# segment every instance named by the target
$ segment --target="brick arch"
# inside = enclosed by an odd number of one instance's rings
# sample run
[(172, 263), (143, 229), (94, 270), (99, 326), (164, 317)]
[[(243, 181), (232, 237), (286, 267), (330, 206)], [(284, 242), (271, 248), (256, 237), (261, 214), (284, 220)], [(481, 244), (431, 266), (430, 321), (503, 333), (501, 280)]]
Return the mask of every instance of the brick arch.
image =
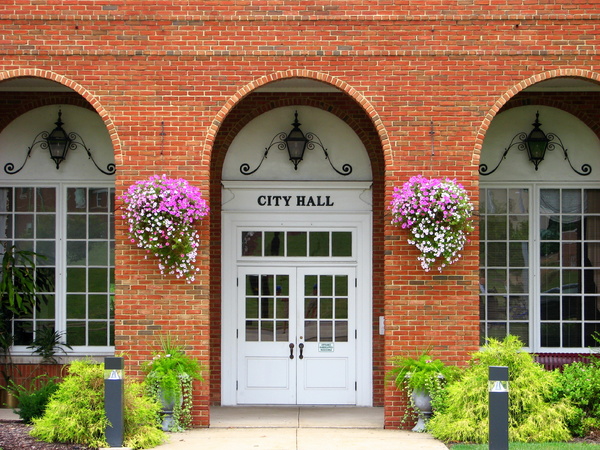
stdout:
[[(597, 116), (583, 112), (576, 106), (573, 103), (542, 97), (536, 99), (535, 105), (549, 106), (560, 109), (573, 115), (583, 122), (600, 137), (600, 121)], [(503, 112), (513, 108), (530, 105), (532, 103), (526, 98), (514, 98), (500, 110)]]
[[(111, 139), (115, 156), (115, 161), (121, 161), (121, 143), (114, 124), (107, 111), (101, 104), (97, 98), (82, 86), (74, 81), (52, 71), (37, 69), (22, 68), (17, 70), (0, 71), (0, 83), (11, 79), (20, 78), (41, 78), (53, 81), (63, 85), (71, 89), (80, 96), (84, 101), (71, 99), (63, 102), (63, 98), (69, 98), (68, 93), (56, 93), (57, 103), (73, 104), (77, 106), (81, 106), (97, 112), (103, 121)], [(1, 130), (7, 124), (0, 124)], [(24, 109), (28, 105), (23, 105)], [(35, 106), (44, 106), (45, 104)], [(53, 98), (53, 96), (47, 98)]]
[(20, 116), (32, 110), (43, 106), (60, 104), (61, 105), (68, 105), (80, 107), (93, 111), (95, 111), (87, 101), (80, 96), (76, 96), (72, 93), (65, 92), (54, 95), (41, 97), (24, 102), (17, 108), (11, 111), (11, 113), (0, 120), (0, 132), (14, 120)]
[(380, 148), (380, 140), (373, 130), (368, 127), (372, 124), (358, 118), (346, 109), (330, 102), (322, 97), (290, 93), (286, 94), (270, 93), (264, 97), (273, 97), (257, 107), (246, 110), (240, 115), (232, 118), (236, 113), (234, 109), (220, 128), (221, 134), (214, 142), (211, 161), (211, 172), (215, 171), (214, 177), (222, 172), (223, 163), (227, 150), (238, 133), (252, 120), (262, 114), (276, 108), (297, 105), (314, 107), (329, 112), (344, 121), (357, 135), (368, 151), (372, 165), (373, 177), (384, 172), (384, 162), (375, 149)]
[[(600, 73), (592, 71), (580, 69), (557, 69), (534, 75), (527, 79), (523, 80), (504, 93), (495, 103), (485, 116), (479, 129), (475, 141), (472, 163), (474, 167), (478, 167), (482, 147), (485, 135), (493, 119), (506, 106), (508, 109), (519, 105), (519, 100), (515, 101), (515, 104), (508, 105), (506, 104), (525, 89), (537, 83), (551, 79), (565, 77), (585, 79), (600, 84)], [(595, 117), (587, 116), (583, 117), (579, 114), (574, 113), (575, 109), (571, 106), (564, 104), (559, 106), (550, 101), (546, 101), (546, 103), (542, 103), (562, 109), (575, 115), (583, 121), (600, 136), (600, 122)]]
[(309, 70), (289, 70), (264, 76), (247, 84), (247, 85), (241, 88), (233, 95), (230, 98), (216, 115), (208, 131), (204, 147), (204, 156), (211, 155), (210, 159), (212, 160), (213, 148), (215, 141), (220, 129), (230, 112), (246, 97), (258, 88), (270, 83), (287, 79), (296, 78), (307, 78), (328, 84), (338, 89), (346, 94), (354, 100), (371, 120), (374, 128), (377, 132), (379, 136), (382, 151), (387, 165), (393, 164), (393, 156), (390, 142), (388, 134), (379, 115), (377, 114), (375, 109), (365, 97), (347, 83), (339, 79), (328, 74)]

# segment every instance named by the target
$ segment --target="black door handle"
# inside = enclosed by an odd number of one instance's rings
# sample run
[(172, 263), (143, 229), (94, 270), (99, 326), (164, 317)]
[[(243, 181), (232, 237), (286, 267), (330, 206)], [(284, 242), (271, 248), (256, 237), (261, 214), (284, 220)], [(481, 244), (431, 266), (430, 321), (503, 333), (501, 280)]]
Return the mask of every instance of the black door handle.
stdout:
[(299, 357), (299, 359), (303, 359), (303, 351), (304, 345), (305, 344), (301, 343), (299, 345), (300, 352)]
[(290, 350), (290, 354), (289, 358), (292, 359), (294, 359), (293, 351), (294, 347), (294, 345), (295, 344), (291, 343), (289, 345)]

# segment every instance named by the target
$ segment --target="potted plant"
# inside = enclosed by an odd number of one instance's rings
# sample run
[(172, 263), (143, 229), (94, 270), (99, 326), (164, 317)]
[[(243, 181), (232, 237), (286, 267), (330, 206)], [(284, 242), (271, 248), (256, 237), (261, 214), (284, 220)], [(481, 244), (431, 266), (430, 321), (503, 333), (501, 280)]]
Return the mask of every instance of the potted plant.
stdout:
[(410, 230), (411, 236), (408, 242), (416, 247), (421, 253), (418, 258), (424, 271), (428, 271), (437, 264), (439, 272), (447, 265), (452, 264), (462, 257), (460, 253), (468, 240), (466, 236), (474, 230), (471, 220), (473, 206), (463, 186), (452, 179), (429, 179), (419, 175), (411, 178), (400, 188), (395, 187), (390, 207), (393, 217), (392, 222)]
[(416, 357), (396, 357), (392, 363), (394, 367), (388, 372), (388, 378), (393, 378), (397, 388), (406, 392), (409, 396), (409, 401), (412, 409), (417, 416), (417, 423), (411, 431), (421, 432), (425, 431), (427, 422), (433, 413), (432, 402), (443, 390), (445, 383), (457, 377), (458, 369), (453, 366), (448, 366), (440, 360), (431, 358), (428, 350)]
[(209, 209), (199, 189), (189, 184), (186, 180), (168, 178), (165, 174), (161, 176), (155, 175), (146, 180), (139, 181), (132, 185), (121, 198), (125, 204), (123, 218), (128, 222), (131, 241), (159, 259), (159, 268), (162, 273), (174, 274), (178, 278), (184, 277), (188, 283), (193, 282), (197, 269), (195, 264), (200, 238), (194, 227), (196, 222), (208, 214)]
[(156, 353), (151, 361), (145, 364), (144, 368), (147, 373), (146, 380), (147, 390), (161, 402), (163, 409), (163, 421), (162, 426), (164, 431), (179, 431), (191, 427), (192, 389), (193, 380), (202, 381), (202, 367), (196, 360), (186, 355), (182, 347), (173, 345), (171, 337), (161, 338), (162, 350)]
[[(41, 255), (27, 250), (19, 250), (14, 246), (3, 249), (2, 264), (0, 274), (0, 352), (1, 372), (3, 379), (3, 387), (8, 387), (14, 376), (15, 366), (12, 359), (11, 350), (14, 343), (14, 338), (12, 328), (12, 320), (17, 317), (30, 314), (42, 304), (47, 302), (46, 292), (54, 291), (53, 280), (42, 271), (36, 271), (35, 258), (45, 258)], [(8, 389), (1, 390), (9, 395)], [(6, 398), (4, 404), (10, 399)]]

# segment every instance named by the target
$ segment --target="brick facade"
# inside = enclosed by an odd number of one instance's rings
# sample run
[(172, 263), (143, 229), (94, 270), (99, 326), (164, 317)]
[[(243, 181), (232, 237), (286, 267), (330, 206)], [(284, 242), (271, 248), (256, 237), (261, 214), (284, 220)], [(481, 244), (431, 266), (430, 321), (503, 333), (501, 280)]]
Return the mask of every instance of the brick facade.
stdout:
[[(383, 380), (388, 360), (395, 355), (433, 347), (433, 354), (449, 362), (461, 364), (479, 346), (478, 247), (476, 234), (463, 253), (462, 260), (441, 274), (422, 272), (404, 231), (391, 227), (387, 207), (393, 188), (416, 174), (460, 179), (477, 201), (479, 152), (488, 126), (500, 109), (515, 104), (548, 104), (573, 112), (599, 134), (598, 95), (520, 93), (534, 83), (558, 77), (573, 77), (597, 83), (600, 79), (597, 48), (600, 43), (600, 14), (594, 1), (563, 2), (527, 1), (480, 2), (460, 0), (455, 2), (322, 1), (292, 2), (266, 0), (261, 2), (79, 1), (72, 2), (11, 0), (0, 5), (0, 83), (24, 76), (53, 80), (72, 89), (73, 93), (0, 92), (0, 130), (22, 112), (43, 104), (87, 104), (101, 116), (112, 138), (118, 170), (116, 182), (117, 194), (134, 181), (159, 172), (185, 178), (202, 188), (210, 200), (212, 214), (199, 225), (203, 240), (199, 275), (193, 285), (160, 275), (152, 262), (126, 240), (123, 220), (117, 219), (116, 279), (116, 350), (127, 355), (127, 370), (133, 376), (140, 376), (139, 366), (158, 348), (158, 333), (169, 331), (207, 366), (207, 381), (196, 384), (196, 426), (209, 425), (208, 406), (220, 401), (220, 181), (222, 164), (229, 143), (248, 120), (277, 106), (300, 104), (326, 109), (348, 123), (365, 143), (373, 169), (373, 318), (386, 315), (386, 335), (380, 337), (373, 322), (374, 404), (385, 406), (386, 427), (399, 426), (405, 399)], [(340, 94), (256, 93), (255, 88), (289, 78), (309, 78), (339, 88)]]

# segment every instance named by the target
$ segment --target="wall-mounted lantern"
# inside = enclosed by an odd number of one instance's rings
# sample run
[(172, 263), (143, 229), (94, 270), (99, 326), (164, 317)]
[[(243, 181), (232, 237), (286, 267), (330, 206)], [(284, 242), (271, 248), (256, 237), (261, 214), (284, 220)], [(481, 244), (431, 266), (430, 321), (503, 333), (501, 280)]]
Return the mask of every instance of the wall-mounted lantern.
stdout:
[(240, 166), (240, 172), (244, 175), (250, 175), (256, 172), (261, 166), (263, 162), (267, 157), (270, 150), (274, 145), (280, 150), (287, 150), (290, 160), (293, 164), (296, 171), (298, 168), (298, 164), (303, 160), (304, 156), (305, 150), (312, 150), (317, 146), (323, 150), (325, 157), (335, 172), (341, 175), (346, 176), (353, 172), (351, 164), (343, 164), (341, 171), (334, 167), (327, 150), (323, 145), (319, 137), (311, 132), (303, 133), (298, 122), (298, 114), (296, 110), (292, 129), (289, 133), (281, 132), (277, 133), (272, 139), (270, 143), (265, 149), (262, 159), (256, 168), (251, 170), (249, 163), (245, 163)]
[(592, 169), (589, 164), (583, 164), (580, 171), (574, 168), (569, 158), (568, 151), (564, 146), (561, 139), (554, 133), (545, 133), (540, 129), (541, 124), (539, 121), (539, 112), (537, 112), (535, 122), (532, 124), (534, 128), (528, 135), (526, 132), (521, 132), (514, 136), (509, 145), (505, 150), (499, 162), (492, 170), (488, 170), (487, 164), (479, 164), (479, 174), (485, 176), (489, 175), (495, 172), (506, 157), (510, 149), (516, 146), (519, 151), (527, 151), (529, 160), (534, 166), (537, 172), (539, 165), (544, 159), (546, 151), (551, 151), (558, 147), (563, 151), (564, 157), (568, 162), (572, 170), (578, 174), (584, 176), (591, 174)]
[(81, 136), (74, 132), (67, 133), (62, 127), (64, 124), (61, 119), (61, 110), (59, 110), (55, 128), (51, 132), (45, 131), (40, 132), (34, 139), (32, 144), (28, 148), (27, 155), (22, 165), (16, 169), (13, 163), (7, 163), (4, 167), (4, 171), (8, 174), (15, 174), (21, 171), (29, 159), (34, 148), (39, 145), (43, 149), (47, 149), (58, 170), (60, 165), (66, 158), (69, 150), (74, 150), (80, 147), (84, 149), (95, 166), (99, 171), (106, 175), (113, 175), (116, 171), (116, 166), (112, 163), (107, 165), (106, 170), (101, 169), (97, 164), (92, 156), (90, 149), (86, 146)]

